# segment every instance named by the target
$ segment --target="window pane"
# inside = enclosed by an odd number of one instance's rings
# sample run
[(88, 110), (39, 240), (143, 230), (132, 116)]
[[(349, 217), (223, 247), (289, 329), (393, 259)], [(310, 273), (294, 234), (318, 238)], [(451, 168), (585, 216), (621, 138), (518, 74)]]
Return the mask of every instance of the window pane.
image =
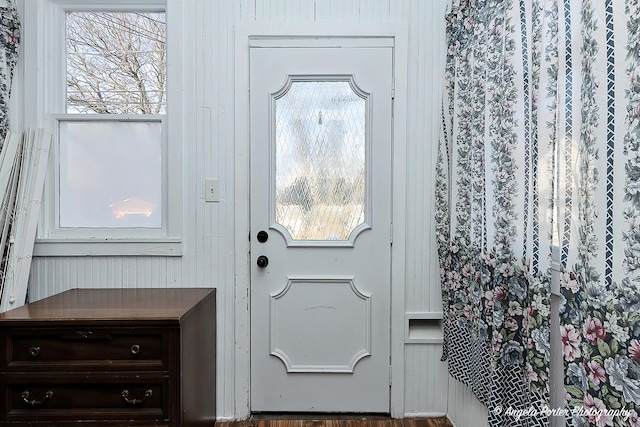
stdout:
[(276, 145), (276, 197), (275, 212), (276, 222), (284, 226), (295, 240), (347, 240), (354, 229), (364, 222), (365, 204), (365, 127), (366, 101), (353, 91), (348, 81), (298, 81), (293, 83), (285, 95), (276, 100), (275, 113)]
[(60, 227), (123, 227), (160, 228), (162, 223), (161, 122), (134, 122), (62, 121), (60, 125), (60, 183), (59, 216)]
[(157, 114), (164, 113), (166, 109), (165, 92), (166, 56), (165, 13), (109, 12), (67, 12), (66, 38), (67, 54), (67, 113), (126, 114)]

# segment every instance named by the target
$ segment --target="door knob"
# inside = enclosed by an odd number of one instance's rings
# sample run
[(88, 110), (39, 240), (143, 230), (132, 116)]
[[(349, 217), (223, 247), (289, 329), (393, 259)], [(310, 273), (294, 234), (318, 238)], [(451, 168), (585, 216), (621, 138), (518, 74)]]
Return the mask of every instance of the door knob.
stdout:
[(257, 258), (257, 266), (260, 268), (264, 268), (268, 266), (269, 260), (267, 256), (262, 255)]
[(262, 230), (257, 233), (257, 240), (261, 243), (263, 243), (267, 241), (269, 236), (267, 232), (263, 230)]

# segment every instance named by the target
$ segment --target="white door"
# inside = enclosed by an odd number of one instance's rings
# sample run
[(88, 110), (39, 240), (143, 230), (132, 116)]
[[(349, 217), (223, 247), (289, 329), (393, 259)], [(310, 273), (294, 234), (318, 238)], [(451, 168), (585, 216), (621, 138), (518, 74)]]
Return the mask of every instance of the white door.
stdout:
[(352, 43), (352, 47), (250, 47), (251, 160), (251, 408), (253, 412), (367, 412), (388, 413), (390, 405), (390, 317), (392, 109), (392, 46), (365, 47)]

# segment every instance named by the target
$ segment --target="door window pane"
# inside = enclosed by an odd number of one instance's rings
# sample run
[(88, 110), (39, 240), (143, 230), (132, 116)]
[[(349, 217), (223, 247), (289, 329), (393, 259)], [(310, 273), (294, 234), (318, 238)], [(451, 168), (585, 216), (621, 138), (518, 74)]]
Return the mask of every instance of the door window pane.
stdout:
[(162, 186), (162, 171), (161, 122), (83, 121), (60, 121), (59, 168), (59, 184), (60, 198), (59, 217), (60, 227), (161, 228)]
[(275, 102), (276, 171), (275, 208), (276, 222), (286, 228), (294, 240), (347, 240), (354, 229), (364, 222), (365, 208), (365, 141), (366, 101), (355, 92), (348, 81), (294, 81), (287, 92)]

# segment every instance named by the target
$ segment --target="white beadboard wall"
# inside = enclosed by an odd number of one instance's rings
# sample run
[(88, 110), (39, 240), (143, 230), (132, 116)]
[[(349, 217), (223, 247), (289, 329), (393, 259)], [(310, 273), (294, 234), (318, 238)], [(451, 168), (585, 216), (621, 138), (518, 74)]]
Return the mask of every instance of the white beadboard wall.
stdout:
[(449, 408), (448, 417), (456, 427), (487, 427), (488, 413), (487, 408), (478, 401), (469, 388), (456, 380), (449, 378), (448, 396)]
[[(433, 218), (433, 192), (444, 53), (444, 15), (448, 0), (185, 0), (180, 2), (180, 12), (167, 20), (181, 20), (184, 40), (181, 55), (183, 71), (184, 210), (183, 253), (182, 257), (132, 256), (33, 257), (29, 296), (32, 301), (74, 287), (218, 287), (218, 418), (231, 419), (243, 412), (235, 407), (234, 352), (227, 349), (234, 347), (235, 302), (234, 285), (234, 99), (234, 25), (248, 23), (321, 22), (347, 26), (351, 24), (392, 23), (405, 26), (408, 31), (407, 179), (405, 312), (435, 317), (442, 311), (436, 254)], [(447, 413), (457, 426), (472, 427), (486, 425), (486, 411), (467, 389), (447, 377), (445, 364), (440, 361), (442, 346), (437, 343), (410, 343), (405, 345), (405, 383), (404, 412), (408, 417)], [(206, 178), (218, 178), (222, 185), (222, 200), (218, 203), (204, 203), (203, 183)]]

